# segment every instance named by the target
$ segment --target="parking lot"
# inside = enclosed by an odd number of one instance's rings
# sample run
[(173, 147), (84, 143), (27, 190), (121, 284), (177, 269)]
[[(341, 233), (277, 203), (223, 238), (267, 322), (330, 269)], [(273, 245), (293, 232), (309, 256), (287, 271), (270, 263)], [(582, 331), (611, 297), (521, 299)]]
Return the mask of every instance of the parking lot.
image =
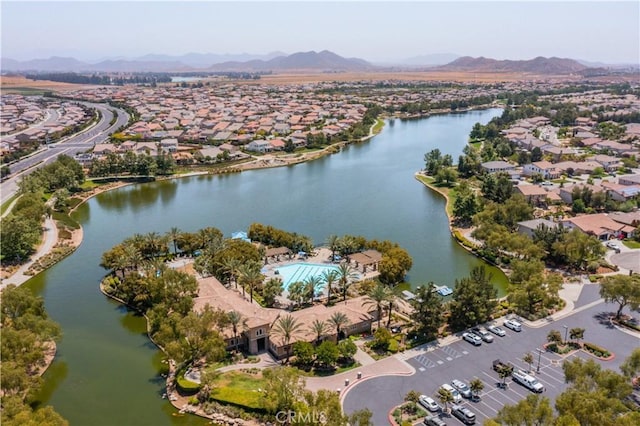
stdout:
[[(456, 379), (469, 383), (473, 378), (479, 378), (485, 384), (478, 401), (463, 399), (463, 404), (476, 414), (476, 424), (482, 424), (486, 418), (493, 418), (504, 405), (515, 404), (533, 392), (507, 378), (508, 387), (504, 388), (498, 386), (500, 379), (492, 367), (493, 360), (500, 359), (526, 371), (530, 366), (521, 360), (527, 351), (533, 355), (534, 361), (531, 366), (532, 374), (546, 387), (542, 395), (554, 400), (566, 388), (562, 367), (562, 360), (577, 357), (585, 359), (595, 359), (585, 352), (579, 351), (563, 356), (538, 350), (547, 341), (546, 337), (550, 330), (557, 330), (562, 333), (575, 327), (585, 328), (585, 340), (601, 345), (613, 351), (617, 356), (611, 361), (597, 361), (605, 368), (619, 371), (619, 366), (640, 342), (637, 336), (622, 332), (602, 320), (603, 314), (615, 311), (615, 305), (598, 302), (597, 286), (586, 286), (576, 304), (577, 312), (563, 319), (549, 323), (537, 328), (524, 327), (519, 333), (506, 328), (499, 324), (507, 334), (503, 337), (493, 335), (494, 341), (477, 346), (463, 340), (456, 341), (446, 346), (430, 345), (417, 355), (413, 354), (404, 360), (415, 369), (415, 374), (403, 377), (395, 376), (376, 377), (356, 385), (345, 395), (344, 408), (347, 413), (366, 407), (373, 412), (372, 422), (377, 425), (388, 424), (387, 415), (394, 406), (402, 403), (406, 394), (411, 390), (433, 397), (441, 385)], [(462, 424), (458, 419), (444, 416), (443, 420), (448, 424)]]
[[(492, 370), (491, 363), (480, 364), (473, 361), (480, 359), (486, 360), (488, 354), (505, 361), (511, 362), (516, 368), (528, 371), (530, 366), (522, 360), (524, 352), (514, 357), (508, 357), (509, 347), (514, 345), (513, 339), (522, 339), (529, 329), (525, 329), (519, 333), (506, 329), (506, 337), (494, 336), (494, 342), (477, 347), (465, 341), (460, 341), (407, 360), (415, 369), (418, 377), (423, 376), (426, 386), (420, 387), (419, 391), (434, 397), (441, 384), (450, 382), (455, 378), (467, 383), (478, 377), (485, 385), (478, 401), (463, 399), (463, 403), (476, 414), (478, 424), (482, 424), (485, 419), (494, 417), (504, 404), (515, 404), (533, 392), (507, 378), (508, 387), (504, 388), (498, 386), (501, 382), (496, 372)], [(545, 387), (544, 395), (552, 399), (564, 389), (564, 378), (561, 366), (561, 360), (577, 356), (588, 358), (587, 354), (578, 351), (566, 358), (550, 352), (538, 352), (533, 345), (529, 351), (535, 357), (531, 367), (532, 373)], [(538, 370), (538, 358), (541, 364)], [(450, 422), (457, 422), (452, 417)], [(447, 421), (447, 417), (442, 418)]]

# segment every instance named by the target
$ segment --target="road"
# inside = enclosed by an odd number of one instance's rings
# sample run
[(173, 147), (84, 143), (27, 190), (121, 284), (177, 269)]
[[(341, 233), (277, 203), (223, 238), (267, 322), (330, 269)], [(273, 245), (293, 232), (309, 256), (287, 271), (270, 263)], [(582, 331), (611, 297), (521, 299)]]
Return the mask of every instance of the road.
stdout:
[[(100, 111), (101, 117), (98, 123), (83, 131), (41, 149), (28, 157), (10, 165), (12, 174), (10, 178), (0, 184), (0, 204), (4, 202), (14, 195), (17, 190), (17, 184), (23, 175), (28, 174), (44, 165), (55, 161), (56, 157), (62, 154), (72, 156), (86, 151), (98, 143), (103, 142), (109, 138), (110, 134), (120, 127), (127, 124), (130, 116), (123, 110), (104, 104), (81, 102), (82, 104)], [(116, 122), (112, 125), (108, 125), (113, 117), (112, 110), (116, 110), (118, 115)]]
[[(477, 415), (479, 425), (487, 418), (493, 418), (503, 405), (517, 403), (531, 393), (524, 387), (508, 380), (509, 385), (506, 389), (498, 388), (499, 377), (491, 368), (493, 359), (508, 361), (520, 368), (528, 370), (529, 366), (521, 360), (527, 351), (534, 355), (533, 372), (546, 389), (543, 395), (553, 400), (566, 388), (562, 368), (563, 359), (581, 358), (586, 359), (596, 359), (580, 351), (564, 357), (548, 352), (537, 352), (547, 340), (546, 335), (553, 329), (565, 333), (565, 325), (570, 329), (576, 327), (585, 328), (585, 340), (601, 345), (615, 353), (616, 357), (610, 361), (597, 361), (602, 367), (619, 371), (620, 365), (640, 343), (639, 338), (616, 329), (602, 319), (604, 313), (615, 312), (615, 305), (605, 304), (599, 297), (597, 285), (585, 285), (571, 315), (537, 328), (523, 327), (523, 331), (519, 333), (506, 329), (507, 335), (502, 338), (494, 336), (494, 342), (476, 347), (464, 341), (457, 341), (449, 345), (441, 346), (406, 360), (417, 371), (411, 376), (386, 376), (370, 379), (356, 385), (346, 394), (344, 401), (344, 411), (348, 413), (367, 407), (373, 412), (372, 422), (377, 425), (388, 424), (387, 413), (393, 407), (401, 403), (408, 391), (415, 390), (422, 394), (433, 396), (441, 384), (457, 379), (467, 382), (475, 378), (480, 378), (485, 386), (479, 402), (462, 401)], [(457, 419), (442, 417), (447, 424), (461, 424)]]

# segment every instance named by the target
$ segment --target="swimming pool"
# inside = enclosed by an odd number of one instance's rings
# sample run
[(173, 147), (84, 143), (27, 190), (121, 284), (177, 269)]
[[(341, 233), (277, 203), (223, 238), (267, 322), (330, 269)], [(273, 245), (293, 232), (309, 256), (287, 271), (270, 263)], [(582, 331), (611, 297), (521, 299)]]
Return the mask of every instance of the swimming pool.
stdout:
[[(314, 276), (320, 277), (324, 271), (331, 270), (339, 271), (339, 268), (333, 265), (329, 265), (300, 262), (276, 268), (277, 271), (283, 282), (283, 288), (286, 292), (290, 284), (299, 281), (303, 282), (308, 278)], [(324, 282), (322, 285), (317, 287), (317, 291), (324, 288)]]

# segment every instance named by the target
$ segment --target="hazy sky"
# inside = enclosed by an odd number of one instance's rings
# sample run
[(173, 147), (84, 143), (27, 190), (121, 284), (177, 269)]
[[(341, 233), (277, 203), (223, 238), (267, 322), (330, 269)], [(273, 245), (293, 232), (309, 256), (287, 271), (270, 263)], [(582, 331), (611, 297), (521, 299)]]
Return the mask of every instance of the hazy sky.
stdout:
[(556, 56), (611, 63), (640, 63), (640, 1), (573, 1), (563, 2), (525, 1), (371, 2), (360, 1), (336, 2), (246, 2), (108, 1), (42, 2), (1, 0), (1, 56), (21, 60), (56, 56), (72, 56), (84, 60), (97, 60), (109, 57), (133, 57), (151, 53), (176, 55), (190, 52), (207, 53), (265, 53), (273, 51), (293, 52), (328, 49), (346, 57), (357, 57), (376, 62), (397, 60), (414, 56), (437, 53), (452, 53), (501, 59), (528, 59), (538, 56)]

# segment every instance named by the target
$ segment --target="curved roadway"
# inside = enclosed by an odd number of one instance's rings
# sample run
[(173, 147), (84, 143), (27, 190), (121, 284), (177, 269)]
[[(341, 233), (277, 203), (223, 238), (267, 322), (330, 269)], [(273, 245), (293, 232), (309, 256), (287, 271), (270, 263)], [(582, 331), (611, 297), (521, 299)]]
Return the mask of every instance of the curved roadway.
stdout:
[[(127, 124), (130, 116), (123, 110), (109, 105), (84, 102), (79, 102), (84, 105), (100, 111), (101, 117), (98, 123), (87, 129), (41, 149), (35, 153), (10, 165), (12, 176), (0, 185), (0, 202), (3, 203), (15, 194), (18, 182), (22, 176), (30, 173), (46, 164), (53, 162), (59, 155), (64, 154), (71, 156), (84, 152), (91, 148), (96, 144), (104, 142), (116, 129)], [(117, 121), (112, 125), (108, 125), (113, 117), (112, 109), (118, 112)]]

